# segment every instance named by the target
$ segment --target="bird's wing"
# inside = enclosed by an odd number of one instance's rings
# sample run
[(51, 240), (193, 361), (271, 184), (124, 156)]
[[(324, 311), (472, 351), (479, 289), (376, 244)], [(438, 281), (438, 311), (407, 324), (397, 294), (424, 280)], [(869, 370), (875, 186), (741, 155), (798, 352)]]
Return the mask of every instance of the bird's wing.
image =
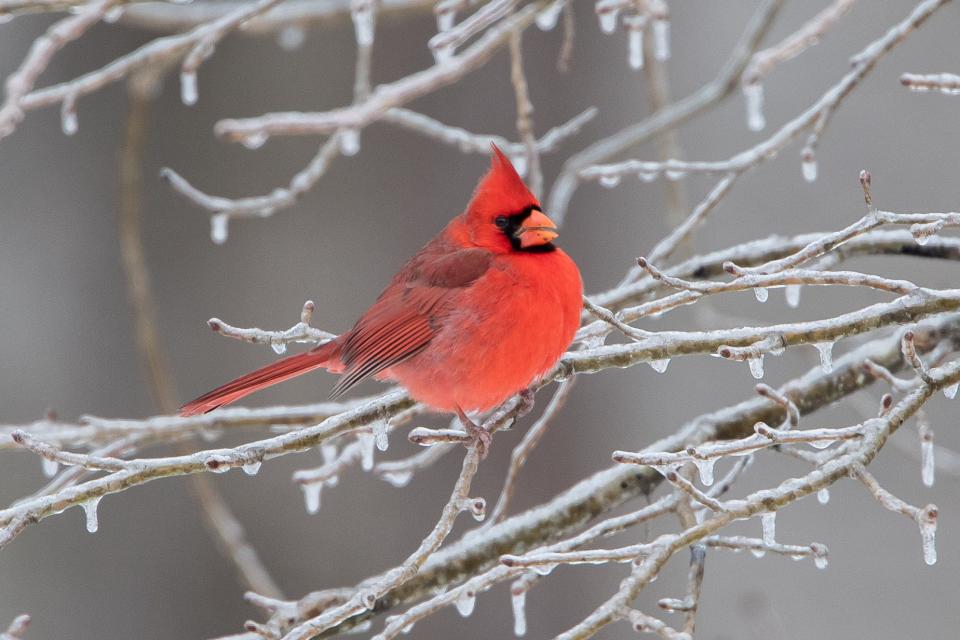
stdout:
[(344, 369), (343, 374), (331, 393), (331, 397), (337, 397), (361, 381), (405, 360), (417, 354), (427, 346), (441, 325), (443, 319), (455, 305), (458, 293), (482, 276), (490, 267), (493, 255), (484, 249), (469, 248), (439, 254), (427, 251), (417, 256), (401, 270), (393, 281), (345, 337), (340, 354)]

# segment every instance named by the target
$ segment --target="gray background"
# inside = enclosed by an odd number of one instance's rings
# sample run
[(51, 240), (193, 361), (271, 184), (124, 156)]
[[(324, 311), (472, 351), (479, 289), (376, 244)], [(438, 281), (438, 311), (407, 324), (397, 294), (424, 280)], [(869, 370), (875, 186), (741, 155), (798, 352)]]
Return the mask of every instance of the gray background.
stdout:
[[(337, 332), (346, 329), (400, 264), (463, 206), (487, 161), (382, 124), (364, 130), (361, 154), (336, 161), (328, 176), (295, 207), (269, 219), (232, 223), (226, 246), (211, 245), (207, 218), (153, 178), (169, 165), (209, 192), (236, 196), (266, 193), (302, 166), (315, 150), (314, 139), (277, 139), (256, 152), (213, 138), (215, 120), (279, 110), (321, 110), (349, 103), (352, 82), (353, 28), (343, 21), (310, 33), (303, 48), (286, 53), (270, 38), (229, 37), (201, 69), (199, 104), (184, 108), (172, 76), (152, 111), (145, 165), (145, 241), (154, 282), (161, 330), (182, 400), (273, 358), (271, 351), (214, 336), (204, 322), (214, 315), (241, 326), (288, 327), (306, 298), (317, 300), (317, 325)], [(80, 101), (78, 135), (63, 137), (56, 109), (30, 113), (15, 135), (0, 142), (0, 421), (30, 422), (51, 406), (67, 419), (80, 415), (143, 416), (154, 412), (135, 352), (118, 251), (116, 162), (125, 111), (125, 92), (116, 85)], [(811, 563), (717, 552), (709, 554), (699, 627), (701, 639), (951, 638), (960, 622), (956, 578), (960, 565), (958, 480), (940, 474), (932, 491), (922, 487), (918, 462), (891, 444), (873, 466), (883, 485), (910, 502), (941, 506), (937, 565), (923, 565), (917, 526), (880, 508), (862, 488), (847, 480), (836, 486), (827, 507), (807, 499), (778, 517), (778, 539), (791, 543), (824, 542), (831, 548), (830, 567), (818, 572)], [(88, 535), (78, 508), (31, 528), (0, 554), (0, 624), (24, 610), (35, 616), (29, 638), (203, 638), (235, 631), (255, 612), (242, 602), (242, 590), (205, 533), (183, 478), (152, 483), (103, 500), (100, 533)], [(838, 228), (863, 214), (857, 172), (869, 167), (880, 207), (901, 211), (957, 210), (957, 98), (908, 92), (896, 81), (901, 72), (959, 71), (957, 7), (948, 6), (887, 58), (843, 104), (821, 142), (817, 182), (802, 181), (797, 146), (743, 178), (696, 239), (697, 249), (718, 248), (764, 235)], [(433, 522), (456, 475), (455, 455), (400, 490), (355, 470), (324, 495), (321, 514), (308, 517), (289, 473), (318, 463), (318, 454), (311, 452), (269, 462), (254, 480), (237, 472), (215, 478), (287, 594), (352, 583), (403, 559)], [(611, 450), (639, 448), (699, 414), (749, 397), (754, 382), (745, 366), (697, 356), (673, 362), (664, 376), (644, 366), (586, 377), (522, 474), (515, 508), (534, 505), (608, 463)], [(579, 3), (573, 71), (564, 76), (554, 70), (561, 34), (531, 32), (524, 41), (537, 129), (541, 133), (592, 104), (602, 113), (584, 132), (544, 160), (549, 185), (564, 157), (648, 113), (644, 81), (626, 66), (626, 35), (602, 35), (588, 3)], [(906, 15), (913, 2), (860, 2), (821, 45), (777, 70), (766, 82), (768, 131), (748, 132), (740, 95), (682, 129), (679, 139), (691, 159), (720, 159), (753, 144), (813, 102), (846, 72), (850, 55)], [(561, 241), (583, 269), (588, 292), (607, 288), (666, 231), (661, 184), (627, 180), (616, 190), (586, 184), (576, 195)], [(715, 76), (756, 2), (673, 2), (673, 58), (668, 62), (675, 96), (684, 96)], [(504, 52), (460, 84), (414, 102), (413, 107), (455, 125), (514, 137), (514, 101)], [(549, 637), (579, 620), (616, 588), (625, 568), (561, 568), (528, 595), (529, 638)], [(374, 81), (387, 82), (432, 63), (424, 43), (434, 28), (431, 15), (391, 20), (377, 31)], [(762, 307), (747, 293), (726, 296), (712, 308), (753, 322), (822, 317), (879, 298), (862, 292), (807, 291), (798, 311), (788, 310), (779, 291)], [(501, 587), (481, 596), (471, 620), (449, 611), (417, 626), (413, 637), (510, 638), (509, 596)], [(147, 33), (113, 26), (99, 28), (57, 57), (42, 83), (71, 78), (147, 41)], [(44, 482), (35, 457), (11, 452), (0, 455), (0, 502), (7, 504)], [(49, 18), (21, 18), (0, 27), (0, 76), (10, 74)], [(956, 267), (887, 258), (852, 265), (943, 287), (956, 283)], [(495, 499), (511, 446), (522, 436), (523, 426), (499, 437), (475, 484), (475, 494)], [(309, 402), (326, 396), (333, 379), (320, 373), (255, 397), (250, 404)], [(815, 364), (812, 347), (767, 360), (767, 383), (779, 384)], [(938, 442), (958, 448), (957, 407), (938, 396), (930, 405)], [(791, 460), (766, 457), (738, 490), (742, 492), (804, 470)], [(639, 607), (652, 613), (659, 597), (679, 595), (685, 562), (679, 560), (640, 598)], [(826, 3), (792, 2), (781, 15), (768, 43), (790, 32)], [(808, 418), (806, 426), (834, 426), (855, 421), (857, 410), (846, 404)], [(648, 328), (697, 326), (697, 315), (685, 310), (642, 325)], [(686, 183), (695, 203), (713, 183), (693, 178)], [(415, 448), (395, 436), (388, 456), (410, 455)], [(635, 637), (622, 623), (603, 632), (602, 638)], [(918, 449), (911, 426), (895, 438)], [(735, 530), (757, 536), (760, 524), (749, 521)], [(637, 156), (654, 159), (650, 145)]]

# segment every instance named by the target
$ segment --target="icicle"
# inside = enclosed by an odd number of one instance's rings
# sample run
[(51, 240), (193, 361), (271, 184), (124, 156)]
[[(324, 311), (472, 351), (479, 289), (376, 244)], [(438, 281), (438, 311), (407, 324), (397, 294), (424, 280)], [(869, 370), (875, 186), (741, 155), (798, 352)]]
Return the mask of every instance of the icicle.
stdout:
[(653, 54), (656, 59), (660, 61), (667, 61), (670, 57), (670, 22), (665, 19), (655, 19), (652, 26), (653, 46)]
[(631, 68), (637, 70), (642, 69), (644, 64), (643, 43), (643, 26), (640, 24), (629, 29), (628, 34), (628, 44), (629, 50), (628, 57), (628, 61)]
[(355, 29), (357, 44), (361, 47), (368, 47), (373, 44), (374, 36), (374, 15), (372, 2), (367, 0), (359, 0), (359, 2), (353, 2), (351, 8), (351, 15)]
[(714, 482), (714, 466), (717, 458), (700, 459), (702, 458), (693, 458), (692, 460), (698, 471), (701, 483), (705, 486), (711, 486)]
[(438, 32), (442, 33), (447, 31), (453, 27), (456, 15), (455, 11), (449, 10), (445, 10), (436, 14), (437, 26)]
[(382, 479), (395, 487), (400, 488), (405, 487), (412, 480), (413, 473), (409, 471), (404, 471), (400, 472), (386, 472), (381, 474)]
[(753, 131), (761, 131), (765, 126), (765, 120), (763, 112), (764, 93), (762, 84), (758, 82), (752, 82), (743, 85), (742, 89), (746, 105), (748, 128)]
[(918, 522), (922, 537), (922, 545), (924, 560), (927, 565), (932, 565), (936, 563), (937, 559), (937, 554), (935, 544), (935, 536), (937, 524), (938, 509), (933, 505), (929, 505), (918, 515)]
[(753, 556), (757, 558), (763, 558), (766, 554), (766, 550), (761, 547), (750, 547), (750, 551)]
[(830, 499), (830, 493), (828, 488), (822, 488), (817, 493), (817, 500), (821, 505), (825, 505), (829, 503)]
[(115, 23), (122, 17), (125, 7), (121, 5), (111, 7), (104, 15), (103, 18), (104, 22), (111, 24)]
[(475, 607), (476, 601), (476, 594), (465, 589), (464, 592), (456, 599), (455, 604), (458, 613), (463, 617), (469, 617), (472, 613)]
[(432, 51), (435, 61), (438, 65), (446, 62), (453, 58), (455, 51), (453, 44), (445, 44), (440, 46), (432, 47)]
[(761, 515), (762, 533), (764, 544), (769, 546), (775, 544), (776, 512), (766, 512)]
[(98, 520), (98, 506), (103, 496), (99, 497), (96, 497), (82, 503), (81, 504), (86, 516), (86, 530), (90, 533), (97, 533), (99, 525)]
[(822, 570), (827, 568), (828, 564), (828, 551), (827, 547), (819, 543), (812, 543), (810, 546), (813, 556), (815, 567)]
[(823, 342), (821, 343), (814, 343), (814, 347), (818, 350), (820, 358), (821, 368), (824, 373), (829, 373), (833, 371), (832, 354), (833, 342)]
[(388, 421), (382, 420), (374, 423), (371, 428), (375, 440), (376, 448), (382, 452), (387, 451), (389, 446), (388, 433)]
[(286, 51), (293, 51), (298, 49), (304, 44), (306, 37), (306, 31), (302, 26), (296, 25), (288, 25), (281, 30), (277, 37), (277, 41), (280, 47)]
[(58, 471), (59, 467), (59, 463), (57, 461), (46, 458), (41, 458), (42, 465), (42, 469), (44, 476), (50, 478), (56, 475)]
[(415, 622), (412, 622), (402, 628), (401, 631), (402, 634), (406, 635), (411, 633), (415, 625)]
[(541, 576), (545, 576), (548, 575), (558, 566), (557, 563), (550, 563), (548, 564), (535, 564), (530, 567), (534, 572)]
[(79, 125), (76, 109), (76, 97), (71, 95), (64, 99), (61, 106), (61, 123), (63, 135), (72, 136), (77, 133)]
[(662, 359), (653, 360), (648, 363), (655, 372), (660, 373), (664, 373), (667, 369), (670, 363), (670, 358), (664, 358)]
[(616, 187), (620, 183), (621, 177), (619, 174), (613, 173), (608, 174), (604, 174), (600, 176), (599, 181), (602, 187), (611, 188)]
[(788, 285), (784, 287), (785, 297), (787, 305), (792, 308), (796, 308), (799, 306), (801, 291), (801, 285)]
[(526, 590), (512, 593), (511, 598), (514, 621), (514, 634), (517, 638), (526, 635), (527, 627), (525, 611)]
[(318, 513), (320, 509), (321, 499), (321, 491), (323, 486), (322, 482), (313, 482), (313, 483), (302, 484), (305, 500), (305, 504), (307, 512), (312, 515)]
[(802, 174), (804, 178), (808, 183), (812, 183), (816, 181), (818, 173), (818, 168), (815, 156), (812, 149), (805, 149), (802, 154), (802, 160), (801, 164)]
[(563, 6), (562, 0), (558, 0), (545, 9), (538, 13), (535, 19), (538, 28), (543, 31), (550, 31), (554, 29), (558, 21), (559, 16)]
[(263, 147), (267, 141), (269, 136), (265, 133), (259, 132), (261, 133), (256, 133), (247, 135), (241, 139), (241, 144), (248, 149), (255, 150)]
[(336, 445), (330, 444), (325, 444), (321, 446), (321, 454), (325, 465), (326, 464), (330, 464), (336, 460), (338, 454)]
[(285, 353), (287, 349), (286, 343), (278, 340), (278, 341), (271, 341), (271, 347), (277, 355), (281, 355)]
[(346, 156), (354, 156), (360, 151), (360, 135), (358, 130), (352, 129), (343, 129), (340, 133), (339, 145), (341, 153)]
[(229, 217), (223, 213), (219, 213), (211, 215), (211, 240), (216, 244), (224, 244), (228, 237), (228, 223)]
[(764, 377), (763, 355), (759, 353), (759, 355), (748, 357), (748, 363), (750, 371), (753, 377), (758, 380)]
[(181, 100), (184, 105), (189, 106), (196, 104), (198, 97), (197, 75), (195, 70), (185, 70), (180, 73), (181, 95)]
[(958, 389), (960, 389), (960, 383), (955, 383), (951, 385), (943, 388), (943, 393), (947, 399), (953, 399), (957, 397), (958, 393)]
[(598, 14), (600, 27), (603, 32), (607, 34), (613, 33), (616, 29), (619, 13), (619, 9), (613, 9), (609, 10), (606, 10)]
[(242, 466), (242, 469), (246, 475), (251, 476), (255, 476), (259, 471), (262, 465), (262, 461), (252, 461), (254, 462), (247, 463)]
[(763, 287), (755, 287), (753, 290), (756, 298), (759, 303), (765, 303), (768, 299), (769, 293), (767, 288)]
[(374, 454), (375, 438), (372, 433), (361, 433), (356, 437), (360, 447), (361, 457), (361, 468), (365, 471), (371, 471), (374, 465)]
[(935, 478), (935, 465), (934, 450), (933, 433), (931, 429), (927, 428), (921, 434), (921, 474), (923, 484), (927, 487), (933, 487)]

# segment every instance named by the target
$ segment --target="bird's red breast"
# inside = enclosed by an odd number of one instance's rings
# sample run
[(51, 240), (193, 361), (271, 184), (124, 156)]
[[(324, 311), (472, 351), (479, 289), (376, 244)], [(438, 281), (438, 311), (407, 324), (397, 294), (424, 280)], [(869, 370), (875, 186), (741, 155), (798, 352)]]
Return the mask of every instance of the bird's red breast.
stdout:
[(440, 411), (488, 410), (523, 389), (550, 369), (569, 345), (579, 325), (582, 297), (582, 280), (573, 259), (552, 243), (558, 232), (508, 160), (495, 146), (491, 169), (480, 182), (467, 209), (408, 261), (350, 331), (308, 352), (284, 359), (233, 381), (184, 406), (181, 412), (186, 415), (208, 411), (265, 387), (321, 366), (342, 375), (331, 395), (337, 396), (368, 377), (398, 381), (418, 400)]

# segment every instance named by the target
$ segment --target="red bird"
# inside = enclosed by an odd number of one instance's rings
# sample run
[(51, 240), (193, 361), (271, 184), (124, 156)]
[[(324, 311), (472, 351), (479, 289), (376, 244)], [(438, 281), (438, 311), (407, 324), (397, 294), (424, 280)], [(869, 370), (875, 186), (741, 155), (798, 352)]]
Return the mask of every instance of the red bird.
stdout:
[(368, 377), (399, 382), (417, 400), (437, 410), (458, 414), (468, 430), (477, 435), (476, 428), (464, 413), (489, 410), (524, 389), (554, 366), (571, 342), (579, 325), (582, 305), (582, 280), (575, 262), (552, 242), (558, 235), (556, 226), (544, 213), (507, 158), (494, 145), (491, 169), (481, 180), (465, 212), (455, 218), (406, 264), (351, 330), (304, 353), (287, 357), (228, 383), (184, 405), (179, 414), (187, 416), (208, 412), (259, 390), (319, 368), (342, 374), (330, 397), (336, 397)]

